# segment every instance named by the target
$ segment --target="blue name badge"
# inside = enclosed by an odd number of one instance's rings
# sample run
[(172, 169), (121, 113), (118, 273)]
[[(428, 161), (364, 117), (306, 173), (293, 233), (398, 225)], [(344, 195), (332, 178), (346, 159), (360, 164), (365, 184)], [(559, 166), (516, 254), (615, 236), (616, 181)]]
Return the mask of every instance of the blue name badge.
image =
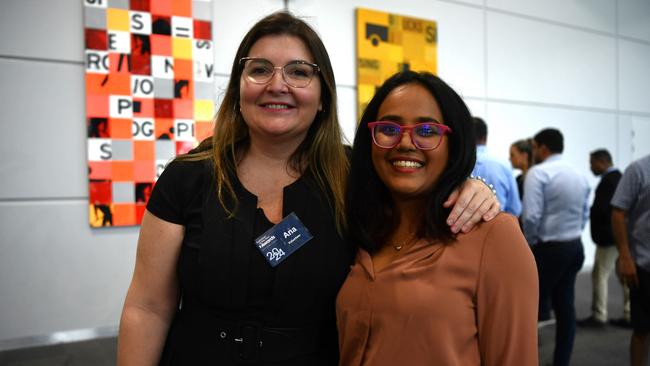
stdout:
[(288, 257), (307, 242), (313, 238), (309, 231), (301, 222), (295, 213), (291, 213), (280, 222), (254, 240), (257, 247), (272, 267), (275, 267)]

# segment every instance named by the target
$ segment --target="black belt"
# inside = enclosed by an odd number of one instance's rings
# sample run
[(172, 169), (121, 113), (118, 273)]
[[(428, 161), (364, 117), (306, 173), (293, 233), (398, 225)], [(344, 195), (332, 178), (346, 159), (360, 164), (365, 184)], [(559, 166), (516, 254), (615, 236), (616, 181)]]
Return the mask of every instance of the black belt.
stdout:
[(295, 328), (269, 327), (259, 322), (246, 320), (240, 321), (221, 319), (216, 317), (199, 306), (184, 304), (181, 312), (191, 316), (200, 316), (202, 324), (210, 329), (210, 333), (214, 332), (215, 340), (224, 344), (229, 349), (234, 360), (241, 363), (277, 362), (316, 352), (318, 348), (318, 333), (317, 328)]
[(579, 236), (578, 238), (560, 241), (556, 240), (550, 241), (540, 241), (539, 244), (544, 245), (561, 245), (572, 244), (576, 244), (581, 242), (581, 238)]

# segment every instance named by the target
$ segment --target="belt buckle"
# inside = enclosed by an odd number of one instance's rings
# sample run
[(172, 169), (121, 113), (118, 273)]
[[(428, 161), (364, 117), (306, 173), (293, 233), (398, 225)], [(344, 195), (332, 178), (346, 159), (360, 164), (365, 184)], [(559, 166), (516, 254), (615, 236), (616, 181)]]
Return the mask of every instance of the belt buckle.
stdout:
[(238, 324), (238, 336), (233, 339), (236, 345), (235, 348), (235, 355), (237, 360), (241, 362), (254, 362), (258, 360), (260, 356), (263, 343), (261, 338), (262, 328), (261, 323), (253, 321), (246, 321)]

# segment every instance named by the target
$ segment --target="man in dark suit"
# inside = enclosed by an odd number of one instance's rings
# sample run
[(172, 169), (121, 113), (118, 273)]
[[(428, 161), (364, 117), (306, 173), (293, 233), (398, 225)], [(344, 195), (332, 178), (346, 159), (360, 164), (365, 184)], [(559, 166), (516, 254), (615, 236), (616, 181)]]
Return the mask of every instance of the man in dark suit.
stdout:
[[(615, 266), (618, 254), (613, 236), (611, 224), (611, 207), (610, 202), (622, 175), (620, 171), (613, 167), (612, 158), (609, 152), (605, 149), (600, 149), (590, 153), (590, 167), (594, 175), (602, 177), (596, 189), (593, 204), (590, 210), (590, 219), (591, 235), (596, 247), (594, 263), (592, 273), (592, 315), (577, 322), (578, 326), (595, 327), (603, 327), (608, 320), (607, 312), (608, 292), (608, 279)], [(629, 326), (630, 320), (630, 308), (628, 287), (624, 286), (624, 313), (622, 318), (610, 321), (616, 325)]]

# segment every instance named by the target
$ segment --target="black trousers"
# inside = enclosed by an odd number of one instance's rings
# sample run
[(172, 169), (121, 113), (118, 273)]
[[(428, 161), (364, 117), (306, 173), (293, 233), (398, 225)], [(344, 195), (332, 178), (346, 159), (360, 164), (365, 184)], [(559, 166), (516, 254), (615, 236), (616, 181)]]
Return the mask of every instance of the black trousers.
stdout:
[(650, 332), (650, 271), (647, 271), (636, 265), (639, 286), (634, 288), (630, 287), (630, 295), (632, 324), (634, 331), (643, 334)]
[(531, 248), (536, 260), (539, 278), (540, 299), (540, 306), (550, 299), (556, 318), (556, 329), (554, 359), (554, 366), (560, 366), (569, 365), (576, 331), (575, 294), (575, 286), (576, 276), (584, 261), (584, 251), (580, 238), (568, 241), (542, 242)]

